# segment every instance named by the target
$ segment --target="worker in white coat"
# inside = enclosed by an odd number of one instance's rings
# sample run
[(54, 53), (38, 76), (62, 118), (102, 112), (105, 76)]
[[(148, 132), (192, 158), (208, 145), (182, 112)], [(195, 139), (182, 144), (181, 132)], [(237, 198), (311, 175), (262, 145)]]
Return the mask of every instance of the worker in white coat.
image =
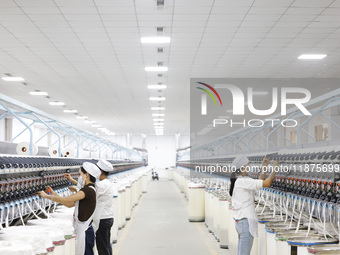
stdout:
[(93, 228), (91, 224), (96, 206), (96, 190), (95, 185), (96, 179), (100, 177), (101, 172), (95, 164), (87, 162), (83, 162), (81, 169), (80, 167), (79, 173), (78, 184), (80, 185), (81, 189), (76, 193), (66, 197), (61, 197), (50, 188), (52, 187), (47, 187), (48, 191), (52, 195), (49, 195), (42, 191), (37, 192), (39, 196), (49, 199), (52, 201), (60, 203), (68, 207), (75, 207), (73, 218), (73, 225), (75, 229), (76, 237), (76, 255), (92, 255), (94, 254), (93, 250), (95, 237)]
[(96, 182), (97, 206), (94, 217), (94, 226), (96, 234), (96, 244), (97, 250), (99, 255), (112, 255), (112, 245), (110, 241), (111, 229), (113, 225), (114, 218), (112, 206), (113, 204), (114, 188), (113, 184), (108, 178), (109, 174), (114, 171), (112, 164), (105, 160), (101, 159), (96, 164), (101, 171), (101, 174), (99, 178), (100, 182)]
[[(250, 167), (249, 159), (244, 155), (239, 155), (233, 160), (232, 167), (233, 172), (230, 181), (231, 181), (229, 193), (232, 198), (231, 200), (234, 211), (234, 217), (236, 230), (238, 234), (238, 248), (237, 255), (250, 255), (254, 237), (258, 236), (257, 235), (258, 222), (255, 210), (255, 191), (265, 187), (270, 187), (275, 177), (275, 171), (272, 171), (268, 178), (265, 178), (265, 172), (269, 163), (269, 159), (265, 158), (262, 163), (262, 167), (261, 174), (258, 180), (250, 178), (248, 174)], [(273, 170), (278, 166), (278, 161), (273, 162)], [(237, 174), (239, 178), (235, 178)]]

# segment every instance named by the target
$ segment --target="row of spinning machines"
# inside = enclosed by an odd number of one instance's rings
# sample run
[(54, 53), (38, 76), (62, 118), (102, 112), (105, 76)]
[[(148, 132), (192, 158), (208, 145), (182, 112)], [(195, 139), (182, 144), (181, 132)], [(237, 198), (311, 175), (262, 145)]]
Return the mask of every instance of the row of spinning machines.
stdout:
[[(280, 254), (340, 254), (340, 246), (337, 244), (340, 234), (340, 146), (307, 149), (291, 150), (283, 150), (267, 154), (263, 153), (249, 154), (247, 156), (251, 164), (249, 175), (253, 178), (258, 178), (260, 174), (260, 167), (265, 156), (272, 161), (277, 159), (280, 163), (275, 179), (270, 188), (263, 188), (256, 193), (256, 208), (259, 220), (260, 236), (253, 247), (252, 255)], [(232, 211), (231, 199), (228, 193), (230, 182), (230, 166), (236, 155), (220, 158), (200, 159), (188, 161), (177, 162), (179, 174), (188, 183), (204, 184), (206, 194), (211, 194), (220, 201), (228, 201), (231, 216)], [(223, 246), (233, 249), (237, 243), (236, 232), (229, 234), (229, 241), (224, 240)], [(210, 220), (209, 209), (205, 208), (205, 222), (209, 225)], [(211, 231), (218, 234), (218, 241), (222, 235), (221, 231)], [(226, 229), (235, 224), (230, 220)], [(199, 189), (191, 189), (189, 184), (189, 193)], [(272, 169), (270, 167), (267, 176)]]
[[(69, 174), (76, 180), (78, 177), (78, 173), (81, 165), (85, 162), (97, 163), (97, 160), (91, 159), (61, 158), (37, 157), (4, 156), (0, 156), (0, 223), (7, 227), (13, 225), (17, 225), (27, 221), (43, 210), (47, 210), (51, 207), (51, 203), (45, 204), (46, 200), (42, 199), (36, 195), (36, 191), (45, 190), (48, 185), (58, 193), (66, 192), (71, 184), (64, 176), (65, 172)], [(138, 162), (115, 160), (107, 160), (114, 165), (114, 174), (119, 173), (144, 166), (144, 162)]]

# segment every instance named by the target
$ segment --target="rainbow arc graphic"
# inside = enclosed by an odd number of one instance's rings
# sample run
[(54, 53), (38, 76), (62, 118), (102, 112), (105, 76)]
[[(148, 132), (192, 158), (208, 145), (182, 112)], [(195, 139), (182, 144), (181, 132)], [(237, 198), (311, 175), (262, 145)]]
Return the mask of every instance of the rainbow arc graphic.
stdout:
[[(216, 95), (222, 107), (222, 102), (220, 97), (216, 90), (211, 86), (205, 83), (199, 82), (195, 82), (197, 83), (207, 87), (208, 88)], [(215, 104), (216, 106), (217, 104), (217, 103), (214, 96), (213, 95), (210, 91), (204, 88), (198, 87), (196, 88), (202, 90), (205, 92), (212, 98)]]

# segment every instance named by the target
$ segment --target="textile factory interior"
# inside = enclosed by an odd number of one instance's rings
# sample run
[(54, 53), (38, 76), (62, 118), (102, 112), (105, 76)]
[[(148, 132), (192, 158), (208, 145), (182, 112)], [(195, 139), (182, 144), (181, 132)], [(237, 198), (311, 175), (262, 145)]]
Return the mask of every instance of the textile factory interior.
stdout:
[(281, 255), (340, 254), (340, 0), (0, 0), (0, 254), (11, 255), (226, 255)]

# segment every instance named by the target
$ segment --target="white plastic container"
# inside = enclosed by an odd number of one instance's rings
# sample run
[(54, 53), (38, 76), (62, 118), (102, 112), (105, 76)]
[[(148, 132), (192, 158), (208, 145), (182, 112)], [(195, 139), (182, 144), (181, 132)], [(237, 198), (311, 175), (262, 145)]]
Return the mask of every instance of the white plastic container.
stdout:
[(267, 231), (266, 236), (267, 234), (267, 251), (269, 251), (273, 254), (277, 254), (277, 241), (275, 239), (275, 233), (271, 233)]
[[(230, 254), (237, 254), (238, 238), (238, 234), (235, 227), (235, 222), (233, 218), (233, 213), (234, 215), (233, 209), (231, 206), (230, 200), (229, 202), (228, 200), (229, 205), (229, 209), (228, 232), (229, 242), (228, 246), (229, 248)], [(265, 255), (267, 254), (262, 254)]]
[(205, 189), (205, 225), (208, 229), (209, 223), (209, 216), (210, 218), (209, 209), (209, 194), (208, 189)]
[(297, 247), (297, 255), (309, 255), (309, 253), (307, 249), (307, 247)]
[(130, 220), (131, 216), (132, 204), (132, 196), (131, 189), (131, 185), (130, 183), (125, 186), (125, 211), (126, 209), (125, 214), (126, 212), (125, 218), (126, 220)]
[(118, 225), (118, 229), (122, 229), (123, 225), (122, 214), (123, 216), (122, 203), (123, 189), (119, 188), (118, 191), (118, 201), (116, 219), (118, 220), (116, 220), (118, 224), (116, 225)]
[(227, 249), (228, 247), (228, 222), (229, 212), (228, 203), (227, 199), (223, 198), (220, 198), (219, 201), (219, 219), (220, 239), (220, 248)]
[(276, 253), (275, 255), (291, 255), (291, 246), (285, 241), (275, 241), (277, 242), (277, 246)]
[(188, 217), (190, 222), (201, 222), (205, 220), (205, 185), (201, 184), (193, 183), (189, 183), (188, 186), (188, 191), (189, 205), (188, 203), (189, 209), (189, 215)]
[(213, 197), (213, 212), (212, 210), (213, 216), (213, 233), (217, 241), (219, 241), (219, 208), (219, 199), (215, 194)]
[(111, 229), (111, 243), (115, 243), (117, 242), (118, 234), (118, 201), (118, 196), (116, 195), (114, 195), (113, 200), (112, 209), (114, 213), (114, 220), (113, 225)]
[(258, 226), (258, 254), (267, 254), (267, 232), (265, 228), (265, 224), (261, 223), (259, 223)]

